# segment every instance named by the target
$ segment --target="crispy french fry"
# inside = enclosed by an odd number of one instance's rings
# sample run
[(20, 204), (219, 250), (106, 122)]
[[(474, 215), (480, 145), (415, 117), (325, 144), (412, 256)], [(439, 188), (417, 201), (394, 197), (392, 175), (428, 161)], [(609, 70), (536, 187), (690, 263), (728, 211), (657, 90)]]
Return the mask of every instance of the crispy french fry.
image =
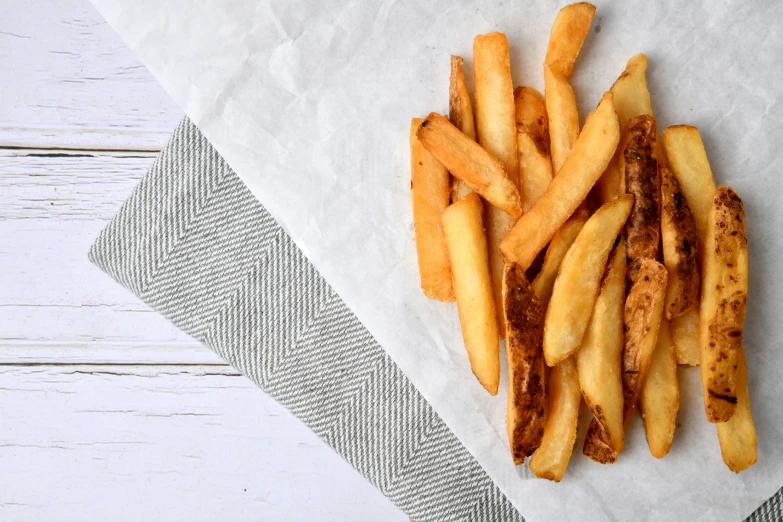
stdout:
[(441, 227), (440, 216), (449, 203), (449, 189), (448, 172), (419, 142), (415, 133), (423, 119), (413, 118), (410, 133), (411, 161), (411, 196), (421, 287), (427, 297), (444, 301), (454, 301), (454, 294), (452, 286), (452, 277), (448, 253)]
[(546, 313), (544, 329), (544, 354), (547, 365), (553, 366), (572, 355), (581, 346), (598, 294), (601, 281), (609, 255), (618, 234), (623, 227), (633, 205), (633, 195), (623, 195), (599, 208), (588, 220), (583, 227), (561, 263)]
[(675, 348), (677, 363), (681, 365), (698, 366), (700, 361), (700, 349), (699, 338), (700, 334), (699, 317), (699, 309), (692, 309), (677, 317), (673, 318), (670, 322), (671, 335)]
[(698, 242), (694, 219), (687, 201), (679, 186), (676, 178), (668, 168), (659, 164), (661, 204), (661, 241), (663, 253), (663, 260), (668, 272), (668, 282), (665, 306), (665, 314), (668, 319), (680, 316), (690, 310), (698, 308), (699, 304)]
[[(496, 32), (485, 35), (477, 35), (474, 40), (474, 80), (476, 129), (478, 143), (490, 154), (503, 163), (508, 178), (514, 185), (518, 185), (518, 167), (515, 108), (508, 44), (505, 34)], [(487, 210), (487, 235), (489, 247), (490, 265), (494, 288), (499, 332), (501, 338), (505, 338), (505, 328), (502, 309), (502, 286), (504, 263), (497, 248), (512, 228), (515, 219), (499, 209), (490, 206)]]
[(510, 264), (505, 266), (504, 279), (504, 307), (507, 337), (507, 355), (509, 368), (507, 414), (506, 421), (510, 447), (515, 464), (521, 464), (539, 445), (544, 432), (545, 412), (544, 362), (542, 345), (544, 312), (523, 270), (518, 265)]
[(532, 284), (534, 290), (543, 308), (547, 308), (560, 265), (568, 250), (575, 240), (588, 218), (588, 212), (583, 209), (577, 211), (555, 234), (547, 248), (542, 267)]
[(624, 443), (623, 400), (621, 370), (620, 363), (623, 346), (623, 306), (625, 297), (626, 243), (622, 238), (611, 254), (601, 283), (601, 289), (595, 304), (591, 318), (581, 346), (575, 355), (580, 386), (582, 394), (596, 421), (607, 434), (607, 440), (611, 441), (611, 449), (618, 454), (622, 451)]
[[(464, 74), (462, 70), (463, 59), (458, 56), (451, 56), (451, 67), (449, 97), (449, 121), (472, 140), (476, 140), (476, 135), (472, 105), (465, 81)], [(471, 192), (463, 180), (453, 177), (451, 186), (452, 190), (451, 197), (452, 202), (458, 201)]]
[(544, 65), (546, 108), (549, 120), (553, 172), (556, 176), (562, 167), (579, 134), (579, 118), (574, 94), (568, 80), (572, 74), (575, 61), (587, 35), (595, 12), (595, 6), (586, 2), (565, 5), (559, 12), (552, 27)]
[(738, 354), (737, 383), (737, 407), (733, 416), (726, 422), (716, 424), (723, 460), (732, 471), (739, 473), (757, 462), (757, 442), (755, 426), (752, 416), (748, 391), (746, 357), (743, 347)]
[(651, 454), (656, 458), (662, 458), (669, 452), (673, 439), (680, 402), (675, 351), (671, 339), (668, 321), (663, 316), (661, 323), (656, 344), (639, 400), (639, 405), (648, 444)]
[(500, 375), (499, 341), (491, 279), (488, 262), (487, 244), (482, 224), (483, 205), (477, 194), (472, 193), (448, 207), (442, 214), (443, 229), (452, 263), (453, 281), (463, 338), (472, 369), (478, 380), (491, 395), (497, 395)]
[(743, 330), (746, 308), (748, 285), (748, 251), (744, 210), (741, 199), (730, 187), (719, 187), (714, 194), (713, 204), (708, 220), (704, 246), (703, 281), (700, 311), (701, 378), (704, 391), (704, 403), (708, 420), (713, 423), (726, 422), (731, 418), (737, 407), (737, 381), (738, 357), (743, 345)]
[(581, 395), (575, 362), (572, 358), (568, 358), (550, 370), (548, 389), (549, 398), (548, 407), (548, 413), (541, 442), (538, 448), (533, 454), (528, 467), (537, 477), (544, 478), (558, 482), (563, 478), (571, 456), (576, 437), (577, 426)]
[(489, 202), (514, 217), (521, 216), (521, 204), (518, 190), (506, 175), (503, 164), (454, 126), (444, 117), (436, 113), (431, 113), (419, 126), (417, 136), (422, 145), (453, 175), (465, 181), (469, 188), (478, 193)]
[(589, 115), (582, 132), (558, 175), (553, 180), (545, 192), (527, 213), (519, 219), (512, 230), (500, 246), (501, 253), (507, 262), (515, 262), (527, 269), (540, 251), (551, 239), (555, 233), (574, 212), (587, 195), (594, 183), (605, 169), (619, 141), (619, 125), (613, 106), (611, 93), (606, 93), (595, 111)]
[(642, 115), (652, 115), (649, 93), (645, 76), (648, 63), (647, 58), (644, 54), (637, 54), (629, 60), (624, 71), (612, 86), (611, 91), (614, 96), (615, 107), (622, 132), (619, 146), (606, 170), (596, 184), (596, 190), (602, 203), (607, 202), (625, 192), (625, 184), (624, 173), (625, 169), (624, 160), (625, 141), (627, 137), (626, 127), (632, 118)]
[(535, 202), (545, 191), (552, 179), (552, 165), (550, 155), (548, 121), (543, 97), (534, 89), (530, 87), (519, 87), (514, 91), (515, 97), (517, 133), (517, 144), (519, 164), (519, 186), (523, 212), (527, 212)]

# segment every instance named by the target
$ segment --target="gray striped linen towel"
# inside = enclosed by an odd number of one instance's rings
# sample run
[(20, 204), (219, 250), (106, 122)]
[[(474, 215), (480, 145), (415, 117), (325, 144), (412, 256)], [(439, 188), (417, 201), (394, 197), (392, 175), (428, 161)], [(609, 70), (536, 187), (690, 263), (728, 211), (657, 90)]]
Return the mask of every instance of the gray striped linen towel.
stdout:
[[(480, 466), (370, 334), (188, 118), (184, 118), (150, 170), (90, 249), (90, 260), (183, 330), (210, 348), (292, 412), (402, 510), (418, 522), (471, 520), (512, 522), (524, 520)], [(783, 488), (746, 520), (753, 522), (783, 521)]]

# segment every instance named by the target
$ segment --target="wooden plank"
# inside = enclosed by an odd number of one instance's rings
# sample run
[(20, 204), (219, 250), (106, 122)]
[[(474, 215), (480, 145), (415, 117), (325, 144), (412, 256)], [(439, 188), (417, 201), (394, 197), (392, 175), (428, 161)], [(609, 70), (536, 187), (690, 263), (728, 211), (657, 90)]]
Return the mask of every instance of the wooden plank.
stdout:
[(102, 520), (125, 521), (152, 520), (289, 520), (402, 521), (408, 519), (289, 412), (230, 369), (212, 366), (180, 368), (147, 366), (110, 366), (0, 367), (0, 520)]
[(175, 365), (183, 366), (196, 365), (202, 366), (209, 365), (226, 366), (225, 362), (216, 354), (201, 344), (194, 342), (142, 342), (118, 341), (110, 342), (90, 340), (81, 342), (7, 340), (0, 342), (0, 366), (23, 365), (27, 366), (36, 365)]

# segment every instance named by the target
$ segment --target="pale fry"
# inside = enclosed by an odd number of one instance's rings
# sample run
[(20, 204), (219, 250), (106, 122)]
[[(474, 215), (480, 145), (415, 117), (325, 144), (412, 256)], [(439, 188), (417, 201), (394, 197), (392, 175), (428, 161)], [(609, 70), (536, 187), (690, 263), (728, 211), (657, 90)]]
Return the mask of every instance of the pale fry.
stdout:
[(519, 187), (523, 212), (527, 212), (545, 191), (552, 179), (552, 167), (549, 143), (550, 143), (547, 116), (543, 97), (534, 89), (530, 87), (520, 87), (515, 90), (518, 160), (519, 158)]
[(575, 355), (580, 386), (583, 396), (595, 419), (607, 433), (613, 452), (620, 454), (624, 445), (623, 400), (620, 360), (623, 347), (623, 307), (625, 295), (626, 249), (625, 242), (622, 238), (611, 254), (601, 283), (601, 287), (582, 345)]
[(677, 379), (677, 366), (674, 346), (671, 339), (668, 320), (662, 318), (657, 341), (639, 401), (639, 405), (648, 444), (651, 454), (656, 458), (663, 458), (669, 451), (673, 440), (680, 403), (679, 387)]
[[(465, 81), (464, 74), (462, 70), (463, 59), (458, 56), (451, 56), (451, 68), (449, 94), (449, 121), (472, 140), (476, 140), (476, 135), (472, 105)], [(455, 176), (452, 181), (452, 188), (451, 198), (452, 202), (460, 200), (471, 191), (464, 182)]]
[(524, 272), (518, 265), (510, 264), (505, 266), (504, 279), (504, 307), (507, 337), (507, 354), (509, 370), (508, 385), (508, 396), (506, 422), (510, 447), (515, 464), (521, 464), (539, 445), (544, 432), (545, 416), (545, 392), (543, 348), (542, 350), (544, 312)]
[(427, 297), (444, 301), (455, 301), (452, 285), (452, 277), (448, 253), (441, 227), (440, 216), (449, 203), (449, 189), (448, 172), (419, 142), (416, 136), (416, 132), (422, 120), (414, 117), (411, 125), (410, 136), (411, 158), (411, 198), (419, 269), (422, 290)]
[(727, 187), (719, 187), (714, 194), (713, 205), (708, 219), (705, 239), (700, 317), (701, 375), (704, 394), (705, 411), (710, 422), (726, 422), (734, 414), (737, 404), (737, 384), (738, 354), (742, 350), (743, 328), (745, 316), (748, 286), (748, 251), (743, 203), (735, 191)]
[(694, 219), (687, 201), (679, 186), (676, 178), (668, 168), (659, 164), (661, 204), (661, 240), (664, 264), (668, 272), (668, 281), (665, 306), (665, 315), (669, 320), (699, 307), (699, 289), (700, 281), (698, 267), (698, 242)]
[(574, 353), (580, 347), (596, 301), (609, 254), (615, 242), (616, 237), (623, 227), (633, 205), (633, 195), (623, 195), (599, 208), (583, 227), (561, 263), (546, 313), (544, 329), (544, 354), (547, 365), (554, 366)]
[[(474, 40), (474, 82), (476, 131), (478, 143), (489, 153), (504, 164), (506, 174), (511, 182), (518, 187), (518, 167), (515, 107), (508, 43), (505, 34), (496, 32), (485, 35), (477, 35)], [(489, 207), (487, 211), (487, 231), (490, 265), (495, 296), (498, 325), (500, 337), (505, 338), (505, 328), (502, 309), (502, 285), (504, 264), (498, 249), (501, 242), (512, 228), (515, 218), (497, 208)]]
[(548, 407), (548, 412), (541, 443), (529, 462), (529, 468), (537, 477), (544, 478), (558, 482), (563, 478), (571, 456), (576, 437), (578, 417), (581, 397), (576, 367), (573, 358), (568, 358), (550, 370), (548, 389), (549, 398)]
[(700, 349), (699, 338), (700, 334), (699, 315), (699, 310), (698, 308), (686, 311), (683, 315), (673, 318), (670, 323), (670, 328), (672, 337), (675, 347), (677, 363), (681, 365), (698, 366), (700, 361)]
[(588, 218), (588, 213), (586, 209), (577, 211), (556, 233), (552, 239), (546, 251), (542, 267), (532, 284), (534, 290), (543, 308), (547, 308), (560, 265), (568, 250), (575, 240)]
[(628, 61), (624, 71), (612, 86), (611, 91), (613, 93), (615, 106), (623, 136), (621, 136), (620, 144), (612, 160), (596, 185), (596, 189), (602, 204), (625, 192), (624, 170), (625, 130), (632, 118), (642, 115), (652, 115), (650, 97), (645, 76), (648, 63), (647, 58), (644, 54), (637, 54)]
[(454, 126), (444, 117), (436, 113), (431, 113), (419, 126), (417, 136), (422, 145), (453, 175), (465, 181), (469, 188), (478, 193), (489, 202), (514, 217), (519, 217), (521, 213), (520, 197), (516, 186), (507, 178), (503, 164)]
[(737, 407), (733, 416), (726, 422), (716, 424), (722, 456), (725, 463), (734, 473), (739, 473), (757, 462), (757, 440), (754, 421), (752, 416), (748, 391), (746, 356), (743, 347), (738, 354), (737, 383)]
[(487, 244), (482, 224), (483, 205), (477, 194), (472, 193), (447, 208), (442, 215), (443, 228), (451, 260), (456, 298), (463, 338), (473, 372), (484, 388), (493, 396), (497, 394), (500, 376), (499, 340), (488, 260)]
[(551, 239), (554, 234), (574, 212), (587, 195), (595, 182), (606, 167), (619, 141), (619, 125), (613, 106), (611, 93), (606, 93), (595, 111), (589, 115), (581, 134), (558, 175), (554, 179), (545, 192), (527, 213), (519, 219), (512, 230), (500, 246), (501, 253), (506, 262), (516, 262), (527, 270), (538, 253)]

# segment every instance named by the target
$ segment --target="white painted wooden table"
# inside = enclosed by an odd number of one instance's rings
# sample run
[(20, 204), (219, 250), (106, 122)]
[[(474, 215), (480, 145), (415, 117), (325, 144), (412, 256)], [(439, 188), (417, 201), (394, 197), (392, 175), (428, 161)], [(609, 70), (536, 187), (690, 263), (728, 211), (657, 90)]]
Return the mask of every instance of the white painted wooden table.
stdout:
[(294, 417), (207, 350), (175, 328), (89, 263), (86, 255), (91, 242), (135, 186), (183, 114), (86, 0), (7, 0), (0, 3), (0, 521), (109, 520), (276, 520), (408, 520), (405, 516)]

